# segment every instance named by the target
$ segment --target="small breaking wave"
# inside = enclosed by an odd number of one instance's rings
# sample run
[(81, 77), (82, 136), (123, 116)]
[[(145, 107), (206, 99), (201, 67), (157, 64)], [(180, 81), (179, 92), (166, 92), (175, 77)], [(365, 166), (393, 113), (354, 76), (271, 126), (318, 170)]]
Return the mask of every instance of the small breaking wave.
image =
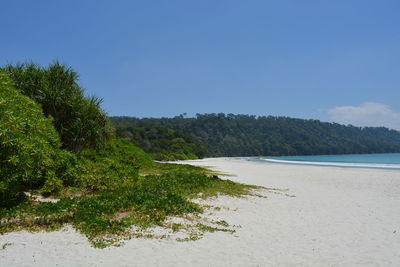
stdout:
[(387, 169), (399, 169), (400, 171), (400, 164), (396, 164), (366, 163), (359, 163), (337, 162), (333, 162), (303, 161), (285, 160), (271, 159), (258, 159), (260, 160), (269, 162), (274, 163), (295, 164), (300, 165), (306, 165), (327, 166), (343, 167), (362, 168), (368, 168)]

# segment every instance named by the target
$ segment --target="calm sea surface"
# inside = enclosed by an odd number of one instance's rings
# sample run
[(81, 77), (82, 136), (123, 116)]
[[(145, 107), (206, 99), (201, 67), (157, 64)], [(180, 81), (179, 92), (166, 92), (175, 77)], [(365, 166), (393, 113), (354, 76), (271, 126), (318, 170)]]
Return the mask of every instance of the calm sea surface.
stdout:
[(388, 154), (361, 154), (339, 155), (330, 155), (308, 156), (295, 156), (273, 157), (259, 157), (249, 158), (249, 160), (261, 161), (292, 164), (315, 165), (331, 166), (350, 167), (379, 168), (400, 169), (400, 153), (392, 153)]

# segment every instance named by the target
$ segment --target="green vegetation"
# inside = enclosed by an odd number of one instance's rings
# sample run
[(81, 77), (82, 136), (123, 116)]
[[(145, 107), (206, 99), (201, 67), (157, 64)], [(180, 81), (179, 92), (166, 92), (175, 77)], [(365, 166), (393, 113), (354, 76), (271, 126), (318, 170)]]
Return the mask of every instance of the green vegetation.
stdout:
[(23, 200), (25, 196), (22, 192), (44, 187), (51, 191), (51, 184), (60, 184), (64, 180), (69, 180), (73, 179), (72, 174), (70, 170), (75, 159), (75, 156), (68, 152), (60, 149), (61, 144), (58, 134), (52, 126), (52, 120), (44, 116), (39, 105), (29, 98), (21, 94), (14, 88), (10, 79), (4, 72), (0, 70), (0, 207), (10, 207)]
[[(149, 175), (141, 177), (136, 185), (117, 186), (112, 191), (101, 191), (88, 195), (72, 198), (63, 198), (55, 203), (42, 203), (35, 205), (26, 203), (9, 210), (3, 209), (0, 214), (2, 221), (0, 228), (0, 233), (18, 230), (22, 228), (34, 230), (45, 229), (51, 230), (56, 229), (67, 223), (71, 224), (77, 229), (86, 235), (95, 246), (100, 247), (111, 244), (122, 238), (137, 236), (129, 230), (134, 225), (143, 229), (157, 225), (166, 226), (165, 221), (168, 216), (181, 216), (186, 214), (201, 213), (203, 208), (189, 199), (198, 197), (198, 193), (207, 192), (201, 197), (215, 196), (219, 194), (224, 194), (236, 196), (241, 195), (252, 195), (252, 190), (258, 187), (234, 183), (230, 181), (212, 178), (207, 175), (199, 173), (178, 172), (158, 175)], [(194, 226), (200, 231), (233, 231), (228, 229), (209, 226), (199, 224)], [(221, 227), (227, 227), (228, 223), (215, 223)], [(176, 224), (170, 227), (177, 232), (179, 228)]]
[(55, 61), (46, 68), (33, 63), (13, 65), (7, 65), (4, 69), (9, 74), (18, 90), (40, 104), (45, 115), (53, 117), (53, 123), (60, 136), (64, 148), (78, 154), (85, 148), (91, 148), (95, 149), (104, 147), (113, 137), (114, 131), (107, 116), (100, 107), (102, 100), (94, 96), (88, 97), (84, 97), (84, 91), (78, 84), (79, 75), (70, 68)]
[(181, 131), (174, 130), (159, 126), (145, 127), (121, 126), (117, 128), (117, 135), (128, 139), (136, 145), (141, 147), (143, 150), (152, 155), (155, 160), (165, 160), (169, 161), (176, 160), (182, 160), (202, 158), (206, 154), (207, 150), (202, 143), (192, 136)]
[[(252, 191), (260, 188), (211, 177), (212, 172), (204, 168), (186, 165), (153, 162), (153, 157), (163, 159), (180, 159), (193, 158), (204, 155), (204, 148), (195, 138), (181, 132), (160, 127), (144, 128), (125, 128), (122, 134), (131, 135), (130, 140), (114, 137), (114, 130), (96, 97), (85, 97), (77, 82), (78, 75), (70, 68), (56, 62), (45, 68), (35, 64), (8, 65), (5, 69), (0, 69), (0, 234), (21, 229), (36, 230), (54, 230), (68, 224), (85, 234), (95, 247), (119, 244), (119, 240), (134, 237), (153, 237), (145, 230), (153, 226), (162, 226), (176, 232), (182, 229), (189, 232), (188, 237), (176, 239), (183, 242), (200, 239), (204, 232), (224, 231), (233, 232), (225, 221), (201, 223), (198, 219), (205, 208), (191, 200), (200, 197), (205, 198), (222, 194), (234, 196), (257, 195)], [(171, 223), (167, 221), (172, 215), (194, 222), (190, 225)], [(152, 156), (133, 144), (133, 142), (150, 143), (148, 149)], [(50, 197), (55, 202), (42, 202), (41, 196)], [(139, 231), (132, 231), (132, 227), (137, 227)]]
[[(87, 149), (81, 152), (79, 164), (77, 168), (81, 172), (74, 184), (71, 185), (91, 191), (106, 191), (111, 190), (120, 186), (132, 186), (137, 182), (139, 174), (139, 165), (143, 166), (147, 164), (151, 164), (151, 160), (147, 155), (125, 140), (119, 139), (115, 139), (109, 146), (100, 150)], [(142, 152), (143, 155), (138, 154)]]
[(328, 123), (315, 120), (308, 120), (283, 117), (263, 116), (259, 117), (247, 115), (219, 114), (197, 114), (196, 118), (186, 118), (179, 116), (172, 118), (146, 118), (142, 119), (129, 117), (111, 117), (118, 130), (121, 127), (145, 127), (152, 128), (160, 126), (184, 132), (196, 138), (207, 146), (208, 152), (204, 155), (209, 157), (224, 156), (254, 156), (265, 155), (272, 156), (295, 155), (340, 154), (367, 153), (393, 153), (400, 152), (400, 132), (382, 127), (358, 127), (341, 125), (336, 123)]

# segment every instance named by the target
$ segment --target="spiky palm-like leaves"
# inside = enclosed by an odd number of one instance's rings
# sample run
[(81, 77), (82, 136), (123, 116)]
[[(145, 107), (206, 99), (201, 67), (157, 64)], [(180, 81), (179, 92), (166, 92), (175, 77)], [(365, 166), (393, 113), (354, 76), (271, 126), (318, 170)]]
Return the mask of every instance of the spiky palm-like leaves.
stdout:
[(30, 97), (41, 105), (45, 116), (52, 116), (54, 125), (61, 137), (63, 147), (78, 154), (85, 148), (99, 148), (104, 146), (113, 137), (113, 129), (106, 114), (100, 107), (101, 99), (93, 96), (89, 97), (84, 97), (84, 91), (78, 83), (79, 75), (71, 68), (56, 61), (46, 68), (34, 63), (27, 63), (14, 65), (8, 65), (4, 68), (10, 75), (13, 80), (16, 87), (24, 94)]

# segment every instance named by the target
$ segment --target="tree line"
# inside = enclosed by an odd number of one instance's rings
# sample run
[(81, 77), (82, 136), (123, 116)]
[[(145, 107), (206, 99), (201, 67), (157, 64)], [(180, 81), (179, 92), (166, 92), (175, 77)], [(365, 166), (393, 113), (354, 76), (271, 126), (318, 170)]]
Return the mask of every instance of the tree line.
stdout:
[(122, 116), (118, 117), (111, 117), (112, 122), (116, 125), (117, 129), (125, 127), (163, 127), (177, 131), (181, 131), (192, 136), (205, 145), (207, 152), (203, 155), (212, 157), (223, 156), (265, 156), (343, 154), (374, 153), (391, 153), (400, 152), (400, 132), (383, 127), (359, 127), (334, 123), (322, 122), (318, 120), (309, 120), (284, 117), (225, 114), (214, 114), (198, 114), (192, 118), (186, 118), (182, 115), (171, 118), (139, 118)]
[(202, 158), (206, 155), (207, 151), (206, 146), (196, 138), (179, 130), (172, 130), (172, 129), (160, 126), (120, 126), (115, 129), (118, 136), (129, 140), (136, 145), (142, 148), (146, 152), (152, 155), (155, 160), (182, 160)]

